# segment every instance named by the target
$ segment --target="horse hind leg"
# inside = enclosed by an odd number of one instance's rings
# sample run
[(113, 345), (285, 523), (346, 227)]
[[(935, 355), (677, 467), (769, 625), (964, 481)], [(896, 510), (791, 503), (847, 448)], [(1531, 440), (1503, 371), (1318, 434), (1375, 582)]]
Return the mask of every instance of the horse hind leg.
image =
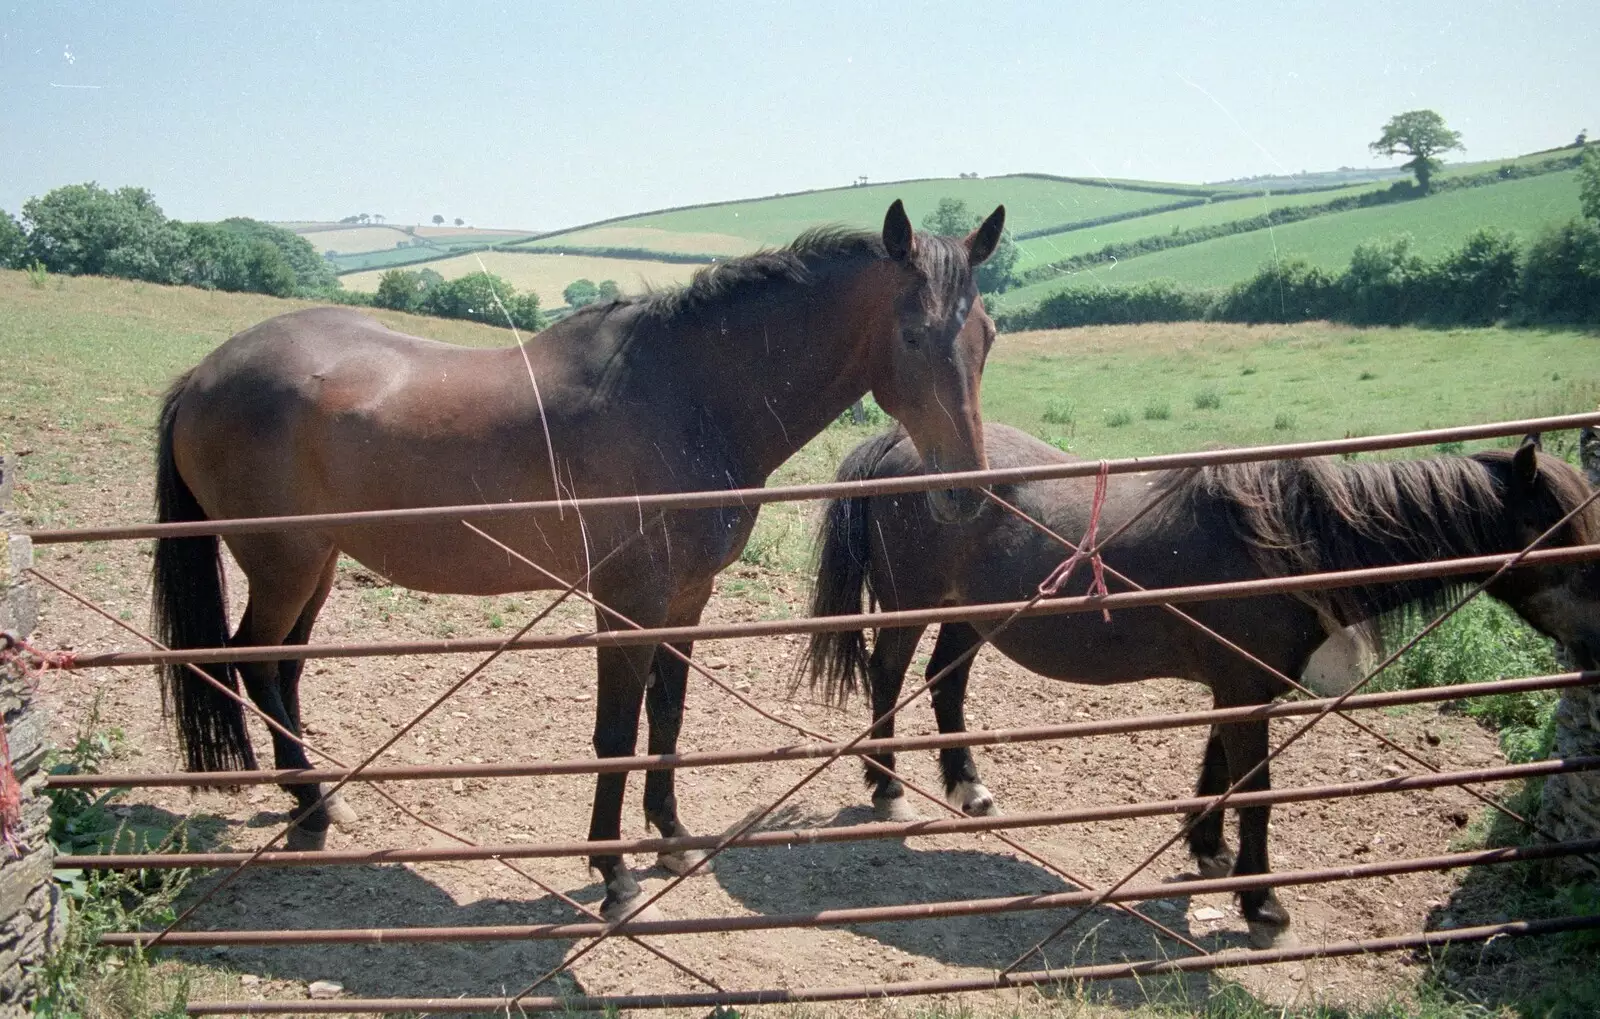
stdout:
[[(1187, 840), (1201, 877), (1210, 879), (1229, 876), (1233, 872), (1235, 859), (1225, 840), (1223, 811), (1218, 810), (1199, 818), (1198, 813), (1188, 815), (1189, 830)], [(1203, 797), (1221, 795), (1229, 786), (1229, 775), (1227, 758), (1219, 731), (1213, 726), (1207, 743), (1196, 789), (1196, 796)]]
[[(906, 672), (910, 665), (924, 627), (880, 630), (867, 666), (873, 720), (871, 735), (875, 740), (894, 737), (895, 723), (893, 716), (885, 717), (900, 697)], [(908, 803), (903, 785), (900, 781), (864, 762), (865, 783), (872, 789), (873, 816), (882, 821), (902, 822), (920, 819), (919, 815)], [(896, 755), (890, 751), (869, 755), (866, 759), (894, 772)]]
[[(948, 673), (934, 685), (931, 696), (939, 731), (944, 734), (965, 732), (964, 703), (973, 658), (968, 653), (982, 641), (977, 631), (968, 624), (948, 624), (942, 626), (925, 674), (930, 679), (948, 668)], [(941, 749), (940, 760), (947, 801), (968, 816), (995, 816), (1000, 813), (993, 796), (979, 778), (974, 758), (968, 747)]]
[[(248, 604), (230, 644), (243, 647), (288, 643), (306, 617), (302, 641), (309, 637), (310, 623), (332, 583), (334, 552), (328, 548), (287, 547), (284, 541), (268, 541), (258, 544), (242, 542), (233, 550), (251, 584)], [(274, 722), (297, 738), (300, 734), (297, 684), (284, 685), (285, 662), (241, 663), (239, 671), (250, 699)], [(282, 787), (298, 801), (286, 848), (296, 851), (322, 849), (331, 817), (317, 785), (288, 783)], [(276, 768), (297, 769), (310, 767), (305, 751), (296, 740), (273, 728), (271, 732)], [(298, 679), (298, 663), (293, 663), (292, 674)]]
[[(285, 639), (284, 644), (308, 644), (312, 629), (330, 591), (335, 578), (337, 559), (337, 554), (330, 557), (311, 600), (302, 611), (294, 627)], [(286, 713), (293, 721), (292, 730), (298, 735), (302, 733), (299, 684), (303, 671), (304, 659), (287, 659), (279, 662), (279, 688)], [(334, 783), (320, 783), (316, 789), (332, 822), (342, 828), (351, 828), (359, 821), (359, 815), (348, 803), (342, 791), (330, 792), (334, 787)]]

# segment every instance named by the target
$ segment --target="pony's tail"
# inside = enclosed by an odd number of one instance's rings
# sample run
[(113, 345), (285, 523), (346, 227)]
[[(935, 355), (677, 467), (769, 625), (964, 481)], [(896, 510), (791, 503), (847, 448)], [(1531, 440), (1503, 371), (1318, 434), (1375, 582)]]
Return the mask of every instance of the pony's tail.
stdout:
[[(811, 609), (812, 616), (849, 615), (862, 613), (864, 601), (874, 600), (870, 572), (871, 538), (870, 520), (871, 496), (835, 499), (828, 503), (820, 526), (816, 572)], [(864, 630), (813, 633), (804, 666), (814, 690), (820, 685), (828, 703), (842, 704), (865, 683), (868, 653)], [(836, 476), (837, 481), (858, 481), (873, 478), (883, 457), (905, 436), (898, 427), (862, 443), (843, 460)]]
[[(223, 646), (229, 637), (225, 583), (217, 536), (158, 538), (153, 565), (153, 623), (159, 640), (173, 650)], [(160, 667), (164, 711), (175, 717), (178, 742), (189, 771), (215, 771), (256, 768), (242, 706), (183, 664)], [(204, 521), (206, 515), (176, 467), (173, 451), (173, 434), (177, 407), (190, 375), (186, 374), (176, 381), (163, 402), (158, 427), (156, 507), (159, 522)], [(225, 663), (197, 666), (228, 689), (238, 691), (237, 670)]]

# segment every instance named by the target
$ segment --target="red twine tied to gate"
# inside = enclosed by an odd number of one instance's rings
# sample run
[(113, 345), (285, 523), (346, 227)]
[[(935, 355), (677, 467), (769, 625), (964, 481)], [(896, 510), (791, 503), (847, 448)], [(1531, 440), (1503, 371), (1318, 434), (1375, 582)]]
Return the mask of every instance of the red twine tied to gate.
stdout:
[[(22, 790), (14, 769), (4, 719), (0, 715), (0, 843), (13, 857), (22, 855), (22, 847), (18, 838), (18, 830), (21, 824)], [(71, 669), (74, 657), (71, 652), (47, 652), (34, 647), (22, 638), (9, 633), (0, 632), (0, 669), (15, 669), (22, 678), (36, 686), (38, 678), (51, 669)]]
[[(1095, 491), (1085, 533), (1076, 550), (1054, 570), (1039, 586), (1038, 591), (1043, 596), (1055, 596), (1067, 582), (1080, 561), (1088, 559), (1093, 575), (1087, 594), (1090, 596), (1106, 597), (1109, 593), (1105, 582), (1104, 565), (1098, 550), (1098, 527), (1108, 487), (1109, 462), (1101, 459), (1096, 479)], [(1101, 609), (1104, 622), (1111, 622), (1110, 610)]]

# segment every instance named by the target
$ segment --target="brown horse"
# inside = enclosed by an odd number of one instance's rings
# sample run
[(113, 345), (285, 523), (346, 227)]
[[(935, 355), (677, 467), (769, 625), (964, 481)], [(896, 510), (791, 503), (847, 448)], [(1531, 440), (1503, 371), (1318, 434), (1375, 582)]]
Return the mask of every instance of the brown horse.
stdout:
[[(759, 486), (786, 459), (867, 391), (907, 429), (929, 461), (952, 470), (985, 465), (978, 397), (981, 373), (995, 330), (976, 292), (973, 270), (993, 252), (1004, 224), (1003, 206), (963, 240), (916, 234), (897, 200), (878, 235), (832, 229), (809, 232), (789, 246), (704, 269), (684, 288), (582, 309), (517, 347), (471, 350), (400, 334), (351, 309), (313, 309), (276, 317), (231, 338), (173, 385), (159, 421), (158, 519), (181, 521)], [(249, 581), (249, 605), (230, 639), (215, 537), (158, 541), (154, 570), (156, 617), (165, 642), (176, 648), (306, 642), (333, 581), (337, 556), (345, 553), (398, 585), (433, 592), (486, 595), (559, 586), (457, 523), (420, 523), (229, 536), (225, 542)], [(570, 583), (582, 579), (597, 598), (645, 627), (696, 624), (719, 571), (738, 558), (757, 512), (737, 507), (648, 516), (640, 510), (530, 514), (484, 522), (483, 529)], [(678, 658), (645, 648), (601, 649), (594, 748), (601, 757), (633, 754), (642, 701), (648, 713), (650, 753), (675, 751), (688, 671)], [(254, 766), (241, 708), (183, 669), (164, 675), (191, 770)], [(215, 669), (289, 730), (299, 733), (298, 660)], [(645, 817), (665, 836), (683, 835), (669, 770), (645, 776)], [(618, 838), (626, 775), (598, 777), (590, 838)], [(286, 786), (301, 804), (292, 845), (321, 846), (330, 818), (314, 786)], [(624, 914), (640, 888), (617, 855), (591, 859), (606, 881), (605, 915)], [(968, 493), (933, 497), (929, 507), (941, 520), (971, 516), (981, 505)], [(301, 747), (274, 734), (277, 767), (307, 767)], [(692, 861), (681, 854), (661, 861), (679, 871)]]
[[(1520, 550), (1590, 494), (1576, 470), (1526, 444), (1518, 450), (1414, 461), (1347, 464), (1321, 459), (1242, 464), (1166, 475), (1121, 474), (1110, 478), (1099, 533), (1109, 535), (1159, 494), (1165, 500), (1105, 548), (1106, 564), (1149, 588), (1250, 579)], [(824, 518), (813, 611), (818, 616), (860, 612), (864, 593), (889, 610), (1027, 599), (1067, 554), (1058, 542), (996, 505), (965, 523), (940, 523), (912, 496), (835, 500)], [(992, 637), (998, 651), (1036, 673), (1073, 683), (1112, 684), (1162, 677), (1183, 677), (1210, 686), (1217, 708), (1265, 704), (1288, 688), (1278, 679), (1158, 607), (1117, 610), (1108, 623), (1097, 613), (1022, 618)], [(1288, 676), (1298, 676), (1328, 634), (1410, 604), (1436, 605), (1479, 577), (1430, 580), (1309, 595), (1215, 601), (1185, 606), (1185, 611)], [(1584, 669), (1600, 666), (1600, 563), (1512, 570), (1487, 589), (1536, 628), (1563, 643)], [(862, 632), (817, 634), (809, 647), (810, 676), (839, 700), (864, 679), (869, 682), (875, 718), (895, 703), (924, 627), (881, 630), (869, 657)], [(1269, 807), (1241, 809), (1238, 863), (1225, 845), (1221, 812), (1205, 817), (1187, 836), (1190, 848), (1207, 876), (1266, 873)], [(1083, 535), (1095, 486), (1093, 478), (1036, 482), (999, 488), (995, 493), (1072, 541)], [(1205, 752), (1197, 795), (1217, 795), (1263, 760), (1269, 748), (1265, 721), (1214, 727)], [(924, 471), (914, 448), (899, 429), (864, 442), (844, 460), (839, 480), (910, 476)], [(949, 800), (972, 815), (996, 811), (967, 748), (940, 752)], [(996, 468), (1075, 460), (1014, 428), (987, 425), (986, 450)], [(931, 692), (940, 732), (961, 732), (970, 661), (954, 669)], [(1242, 908), (1257, 942), (1271, 941), (1288, 926), (1289, 917), (1269, 890), (1242, 893)], [(944, 624), (926, 669), (930, 678), (969, 650), (996, 624)], [(1600, 542), (1600, 505), (1592, 504), (1553, 537), (1552, 546)], [(903, 788), (870, 769), (866, 773), (880, 817), (907, 817)], [(1263, 767), (1247, 788), (1268, 789), (1269, 772)], [(1064, 595), (1085, 593), (1087, 569)], [(874, 736), (892, 736), (893, 718), (875, 726)]]

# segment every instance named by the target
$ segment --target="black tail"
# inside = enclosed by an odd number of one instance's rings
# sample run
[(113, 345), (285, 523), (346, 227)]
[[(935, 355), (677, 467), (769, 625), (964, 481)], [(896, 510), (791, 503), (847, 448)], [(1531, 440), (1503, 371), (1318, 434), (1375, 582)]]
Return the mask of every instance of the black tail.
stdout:
[[(870, 497), (835, 499), (828, 504), (820, 527), (816, 570), (811, 611), (812, 616), (847, 615), (862, 613), (864, 601), (876, 604), (870, 577)], [(817, 632), (811, 636), (805, 667), (814, 690), (820, 683), (827, 701), (840, 705), (865, 683), (868, 654), (864, 631)], [(897, 427), (862, 443), (843, 460), (835, 478), (840, 482), (865, 480), (874, 477), (884, 456), (906, 437)]]
[[(157, 541), (153, 569), (153, 619), (158, 639), (174, 650), (225, 645), (229, 637), (225, 583), (217, 536), (162, 538)], [(160, 673), (165, 710), (176, 716), (178, 742), (191, 772), (256, 768), (242, 706), (184, 666), (163, 666)], [(172, 446), (177, 404), (190, 375), (178, 379), (166, 396), (158, 424), (156, 507), (160, 523), (206, 520), (204, 512), (177, 470)], [(199, 667), (231, 690), (239, 690), (236, 669), (224, 663)]]

